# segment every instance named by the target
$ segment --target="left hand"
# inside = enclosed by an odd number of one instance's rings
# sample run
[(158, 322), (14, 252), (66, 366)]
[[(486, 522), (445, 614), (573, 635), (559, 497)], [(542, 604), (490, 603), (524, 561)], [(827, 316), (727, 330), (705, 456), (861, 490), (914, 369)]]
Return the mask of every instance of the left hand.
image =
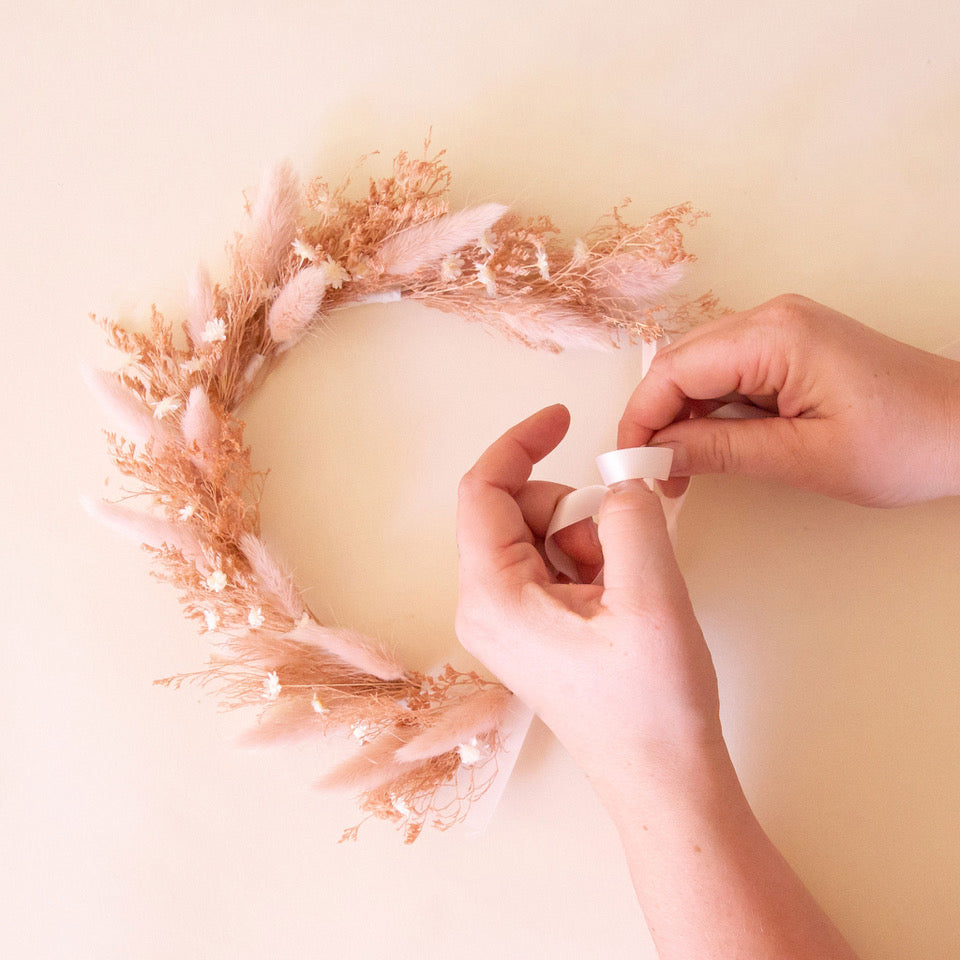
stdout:
[(588, 581), (604, 562), (604, 585), (559, 583), (541, 557), (542, 540), (557, 502), (571, 488), (528, 480), (533, 466), (559, 444), (569, 425), (569, 413), (560, 405), (546, 408), (514, 427), (491, 446), (461, 481), (458, 520), (461, 577), (456, 629), (462, 644), (542, 717), (593, 781), (603, 798), (619, 791), (626, 777), (636, 779), (639, 764), (653, 770), (680, 752), (722, 749), (716, 675), (669, 540), (659, 499), (640, 481), (628, 481), (607, 495), (600, 510), (599, 531), (602, 556), (590, 534), (590, 520), (569, 529), (557, 544), (576, 560)]

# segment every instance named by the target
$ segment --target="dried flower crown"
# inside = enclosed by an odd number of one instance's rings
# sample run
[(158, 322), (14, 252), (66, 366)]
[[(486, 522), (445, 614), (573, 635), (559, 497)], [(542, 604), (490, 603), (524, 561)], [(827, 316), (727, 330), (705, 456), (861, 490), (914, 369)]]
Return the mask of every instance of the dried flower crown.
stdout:
[(442, 156), (396, 156), (391, 177), (370, 181), (366, 197), (349, 199), (346, 180), (336, 191), (317, 178), (301, 187), (289, 163), (280, 164), (265, 177), (252, 207), (250, 229), (230, 246), (231, 275), (218, 285), (199, 269), (189, 291), (184, 347), (177, 346), (171, 324), (154, 310), (149, 333), (130, 333), (111, 320), (102, 323), (111, 344), (126, 355), (119, 372), (89, 371), (87, 380), (119, 431), (107, 434), (111, 455), (120, 471), (137, 482), (150, 510), (138, 511), (107, 501), (84, 503), (93, 515), (143, 544), (153, 554), (157, 575), (177, 587), (185, 615), (214, 641), (208, 668), (157, 682), (176, 686), (189, 679), (213, 685), (225, 706), (257, 705), (261, 712), (251, 742), (279, 741), (349, 729), (361, 744), (355, 756), (325, 775), (321, 784), (354, 788), (364, 814), (394, 821), (412, 843), (427, 822), (442, 829), (459, 821), (496, 776), (501, 725), (511, 694), (497, 683), (448, 667), (431, 675), (410, 671), (377, 644), (352, 630), (322, 625), (260, 535), (258, 505), (263, 478), (253, 471), (237, 411), (288, 349), (339, 308), (377, 300), (414, 299), (486, 325), (528, 346), (557, 351), (567, 346), (607, 348), (681, 328), (715, 307), (711, 296), (683, 300), (672, 293), (688, 260), (680, 230), (699, 216), (686, 204), (667, 209), (634, 228), (616, 210), (572, 246), (562, 243), (547, 217), (524, 220), (492, 202), (451, 214), (445, 200), (451, 178)]

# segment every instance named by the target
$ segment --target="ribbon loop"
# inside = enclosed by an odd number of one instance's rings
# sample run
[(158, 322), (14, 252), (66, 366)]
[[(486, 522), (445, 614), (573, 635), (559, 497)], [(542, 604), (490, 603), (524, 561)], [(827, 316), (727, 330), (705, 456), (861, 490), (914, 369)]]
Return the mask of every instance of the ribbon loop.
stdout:
[(669, 478), (674, 451), (665, 447), (638, 447), (611, 451), (599, 455), (596, 459), (597, 466), (604, 484), (590, 486), (573, 491), (558, 502), (548, 527), (544, 542), (544, 551), (549, 561), (556, 571), (565, 575), (573, 582), (579, 582), (579, 575), (574, 561), (558, 547), (554, 540), (555, 535), (560, 531), (581, 521), (595, 516), (611, 485), (630, 479), (644, 479), (651, 487), (654, 479), (664, 480)]

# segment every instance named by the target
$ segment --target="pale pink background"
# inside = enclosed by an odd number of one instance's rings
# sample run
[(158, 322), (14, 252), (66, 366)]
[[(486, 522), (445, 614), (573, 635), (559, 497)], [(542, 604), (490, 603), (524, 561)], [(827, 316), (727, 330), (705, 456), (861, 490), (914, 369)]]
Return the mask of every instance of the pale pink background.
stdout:
[[(713, 214), (689, 235), (699, 259), (692, 287), (713, 289), (731, 306), (749, 306), (781, 291), (799, 290), (930, 350), (959, 337), (960, 17), (956, 3), (572, 3), (227, 2), (154, 4), (128, 2), (7, 4), (0, 58), (0, 283), (4, 340), (0, 717), (0, 943), (15, 958), (493, 957), (653, 957), (613, 831), (577, 768), (537, 724), (486, 837), (429, 834), (408, 850), (388, 828), (369, 826), (356, 846), (335, 844), (355, 807), (310, 789), (321, 764), (317, 747), (246, 753), (230, 742), (238, 726), (195, 693), (152, 688), (153, 678), (200, 666), (206, 647), (183, 620), (171, 590), (150, 580), (144, 555), (87, 520), (77, 495), (117, 495), (95, 409), (76, 373), (81, 362), (111, 363), (87, 311), (142, 322), (151, 302), (176, 317), (188, 272), (202, 258), (217, 273), (225, 241), (242, 222), (242, 197), (268, 163), (288, 155), (303, 174), (341, 175), (361, 153), (381, 149), (368, 170), (381, 174), (392, 152), (418, 148), (431, 125), (455, 173), (455, 203), (498, 200), (553, 214), (571, 238), (627, 195), (637, 217), (688, 198)], [(682, 518), (680, 557), (718, 665), (730, 745), (761, 821), (865, 957), (945, 959), (960, 955), (960, 597), (957, 501), (879, 514), (760, 483), (711, 478), (696, 482)], [(312, 608), (398, 643), (413, 666), (459, 655), (451, 628), (455, 596), (454, 494), (457, 477), (500, 430), (543, 404), (562, 399), (573, 410), (572, 436), (540, 473), (575, 484), (593, 482), (591, 456), (611, 445), (619, 412), (637, 377), (639, 356), (536, 356), (445, 316), (401, 304), (345, 313), (289, 361), (247, 411), (256, 463), (271, 468), (264, 506), (265, 531), (310, 587)]]

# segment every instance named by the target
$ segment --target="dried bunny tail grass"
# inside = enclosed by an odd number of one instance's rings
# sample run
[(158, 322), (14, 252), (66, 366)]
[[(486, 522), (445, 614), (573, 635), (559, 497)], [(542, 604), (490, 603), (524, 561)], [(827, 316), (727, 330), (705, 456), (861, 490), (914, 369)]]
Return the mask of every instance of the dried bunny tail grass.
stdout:
[(146, 444), (150, 439), (166, 442), (173, 440), (174, 434), (170, 427), (155, 415), (151, 408), (132, 391), (123, 385), (115, 374), (83, 365), (80, 371), (88, 388), (125, 438), (139, 445)]
[(592, 273), (591, 280), (601, 294), (632, 301), (634, 310), (654, 306), (682, 280), (685, 270), (683, 261), (666, 265), (654, 261), (639, 260), (627, 253), (602, 259)]
[(267, 320), (267, 328), (272, 340), (286, 348), (293, 345), (304, 333), (317, 316), (327, 288), (328, 269), (326, 265), (316, 266), (312, 265), (303, 268), (292, 277), (282, 289), (270, 308)]
[(396, 759), (403, 762), (412, 762), (424, 760), (455, 750), (459, 746), (498, 727), (513, 696), (505, 687), (494, 686), (465, 697), (445, 710), (429, 728), (398, 749), (395, 754)]
[(431, 294), (421, 297), (413, 296), (430, 306), (449, 312), (454, 312), (468, 320), (476, 321), (497, 330), (506, 337), (531, 348), (559, 352), (565, 349), (586, 349), (598, 351), (610, 351), (616, 347), (616, 327), (613, 321), (601, 323), (591, 319), (582, 311), (549, 301), (535, 302), (518, 300), (505, 310), (503, 300), (482, 296), (448, 296)]
[(358, 754), (334, 768), (317, 781), (317, 786), (326, 789), (350, 790), (358, 792), (368, 792), (390, 783), (410, 773), (418, 764), (404, 763), (395, 759), (395, 751), (404, 743), (399, 726), (384, 731), (372, 742), (364, 745)]
[(201, 542), (194, 532), (185, 526), (166, 521), (142, 512), (128, 509), (107, 501), (90, 499), (81, 495), (80, 502), (87, 513), (94, 519), (131, 540), (158, 549), (165, 546), (181, 552), (185, 558), (195, 562), (204, 560), (204, 552)]
[(291, 578), (272, 557), (263, 541), (251, 532), (241, 534), (238, 545), (264, 591), (276, 602), (285, 615), (294, 620), (299, 620), (306, 611), (302, 599)]
[(324, 718), (306, 697), (295, 697), (282, 700), (271, 708), (269, 712), (263, 716), (257, 726), (243, 732), (237, 739), (238, 745), (246, 747), (257, 747), (284, 742), (293, 742), (324, 733)]
[(217, 318), (212, 284), (205, 268), (199, 265), (191, 276), (188, 286), (188, 298), (185, 328), (191, 343), (196, 350), (204, 343), (204, 336), (209, 324)]
[(485, 232), (504, 216), (508, 208), (502, 204), (488, 203), (452, 214), (446, 214), (410, 227), (385, 241), (380, 251), (379, 257), (384, 273), (396, 276), (407, 275), (480, 239)]
[(330, 628), (322, 626), (311, 619), (304, 619), (287, 635), (292, 639), (315, 646), (333, 655), (363, 673), (368, 674), (383, 680), (398, 680), (404, 677), (405, 672), (401, 664), (382, 650), (376, 647), (370, 639), (350, 629)]
[(204, 387), (198, 385), (191, 388), (181, 422), (181, 430), (188, 449), (199, 454), (194, 459), (201, 467), (216, 458), (221, 434), (221, 420), (213, 410), (207, 393)]
[(274, 283), (283, 260), (288, 256), (297, 233), (297, 219), (301, 196), (299, 181), (290, 161), (282, 161), (268, 171), (261, 182), (252, 212), (252, 227), (242, 247), (243, 259), (247, 266), (266, 283)]

